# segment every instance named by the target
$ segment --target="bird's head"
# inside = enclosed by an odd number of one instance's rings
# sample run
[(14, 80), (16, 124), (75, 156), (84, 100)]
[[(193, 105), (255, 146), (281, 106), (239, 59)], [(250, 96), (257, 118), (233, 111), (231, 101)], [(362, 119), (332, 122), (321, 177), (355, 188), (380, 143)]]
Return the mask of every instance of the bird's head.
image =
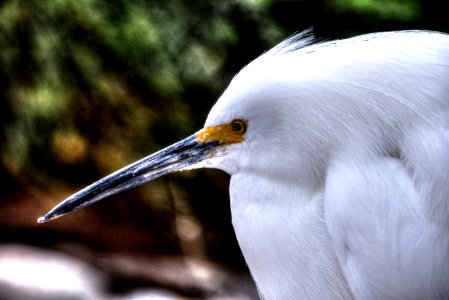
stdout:
[[(91, 204), (104, 198), (176, 171), (200, 168), (217, 168), (233, 174), (242, 170), (250, 170), (254, 172), (265, 170), (276, 166), (275, 154), (281, 156), (281, 153), (275, 153), (280, 145), (288, 142), (288, 135), (282, 134), (282, 128), (289, 125), (283, 123), (276, 103), (272, 102), (273, 98), (261, 91), (257, 93), (245, 93), (251, 90), (249, 87), (238, 93), (239, 77), (234, 80), (235, 86), (231, 85), (212, 109), (203, 128), (194, 134), (180, 141), (119, 170), (112, 174), (96, 182), (67, 198), (37, 222), (45, 222)], [(280, 147), (284, 149), (289, 147)]]
[[(307, 164), (300, 166), (298, 162), (309, 162), (308, 155), (316, 154), (317, 149), (301, 146), (301, 143), (313, 143), (311, 136), (305, 137), (311, 133), (300, 129), (305, 126), (306, 118), (301, 117), (296, 100), (301, 97), (301, 92), (296, 89), (285, 70), (289, 70), (289, 60), (280, 55), (296, 49), (289, 49), (289, 44), (305, 46), (311, 42), (307, 38), (295, 36), (300, 41), (286, 41), (254, 61), (237, 74), (229, 86), (211, 110), (204, 127), (196, 133), (176, 143), (142, 159), (96, 182), (67, 198), (43, 217), (39, 218), (38, 222), (44, 222), (81, 208), (107, 197), (175, 171), (205, 167), (222, 169), (230, 174), (242, 171), (277, 174), (277, 176), (292, 176), (301, 169), (307, 169)], [(282, 168), (278, 161), (283, 161)]]

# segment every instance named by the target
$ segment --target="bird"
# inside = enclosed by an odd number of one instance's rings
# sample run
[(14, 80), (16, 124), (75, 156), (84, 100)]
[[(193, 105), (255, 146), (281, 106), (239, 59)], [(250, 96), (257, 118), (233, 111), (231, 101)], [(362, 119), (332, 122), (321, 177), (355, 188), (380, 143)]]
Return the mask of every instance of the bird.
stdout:
[(175, 171), (199, 168), (217, 168), (231, 175), (229, 192), (233, 228), (244, 257), (262, 299), (449, 299), (449, 35), (440, 31), (410, 30), (370, 33), (339, 40), (318, 40), (309, 29), (293, 35), (255, 59), (237, 73), (210, 111), (203, 129), (96, 182), (64, 200), (37, 222), (44, 222), (78, 209), (111, 195)]

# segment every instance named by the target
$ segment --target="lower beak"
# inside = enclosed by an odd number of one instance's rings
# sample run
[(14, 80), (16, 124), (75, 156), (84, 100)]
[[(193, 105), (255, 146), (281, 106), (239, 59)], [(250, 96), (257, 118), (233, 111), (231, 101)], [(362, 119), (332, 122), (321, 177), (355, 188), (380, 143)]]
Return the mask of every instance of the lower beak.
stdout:
[(104, 198), (152, 180), (169, 173), (183, 169), (196, 164), (213, 155), (215, 148), (219, 145), (219, 141), (212, 141), (202, 142), (197, 140), (196, 134), (195, 134), (170, 146), (144, 158), (90, 185), (69, 197), (55, 207), (44, 216), (38, 219), (38, 223), (42, 223), (79, 209), (91, 204)]

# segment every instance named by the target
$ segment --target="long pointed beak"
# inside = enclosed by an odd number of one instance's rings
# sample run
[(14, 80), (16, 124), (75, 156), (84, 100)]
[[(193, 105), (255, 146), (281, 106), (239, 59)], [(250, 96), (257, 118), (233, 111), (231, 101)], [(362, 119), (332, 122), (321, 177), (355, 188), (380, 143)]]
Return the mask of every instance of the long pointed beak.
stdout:
[(203, 141), (198, 140), (195, 134), (170, 146), (144, 158), (90, 185), (69, 197), (55, 207), (44, 216), (38, 219), (38, 223), (42, 223), (79, 209), (112, 195), (131, 188), (157, 178), (164, 175), (193, 165), (213, 155), (215, 148), (221, 143), (215, 140)]

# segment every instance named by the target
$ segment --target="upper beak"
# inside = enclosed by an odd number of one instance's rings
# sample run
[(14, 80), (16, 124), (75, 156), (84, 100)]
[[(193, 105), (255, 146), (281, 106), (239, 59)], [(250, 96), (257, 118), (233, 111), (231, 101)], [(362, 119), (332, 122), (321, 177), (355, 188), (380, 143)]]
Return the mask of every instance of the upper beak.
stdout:
[(200, 162), (214, 154), (214, 150), (221, 142), (213, 140), (205, 141), (198, 140), (196, 133), (170, 146), (144, 158), (90, 185), (69, 197), (55, 207), (44, 216), (38, 219), (39, 223), (45, 222), (84, 207), (95, 202), (112, 195), (144, 183), (164, 175), (193, 165)]

